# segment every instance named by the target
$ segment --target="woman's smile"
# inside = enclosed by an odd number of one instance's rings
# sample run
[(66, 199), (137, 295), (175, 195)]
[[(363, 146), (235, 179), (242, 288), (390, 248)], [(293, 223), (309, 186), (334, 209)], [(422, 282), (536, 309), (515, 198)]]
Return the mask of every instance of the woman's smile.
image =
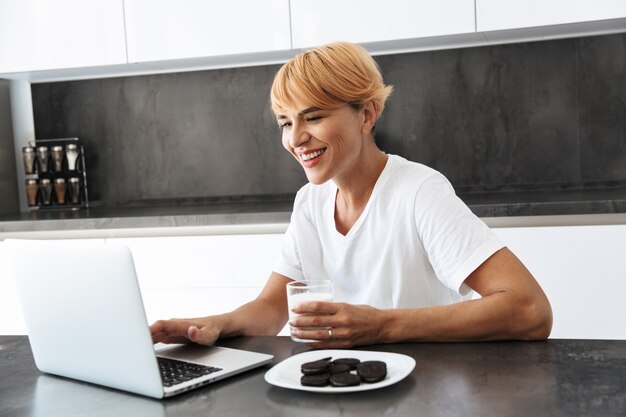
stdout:
[(326, 147), (318, 149), (311, 151), (306, 151), (298, 153), (301, 164), (306, 168), (312, 168), (320, 162), (322, 155), (326, 152), (327, 148)]

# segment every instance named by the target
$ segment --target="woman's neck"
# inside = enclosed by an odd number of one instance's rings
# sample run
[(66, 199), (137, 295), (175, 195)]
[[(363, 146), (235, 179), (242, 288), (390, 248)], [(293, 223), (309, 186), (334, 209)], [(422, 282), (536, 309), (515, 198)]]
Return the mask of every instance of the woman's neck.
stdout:
[(346, 209), (350, 211), (362, 209), (367, 203), (377, 181), (385, 167), (388, 158), (373, 142), (363, 156), (358, 160), (358, 164), (349, 175), (338, 179), (333, 179), (338, 189), (337, 194), (337, 209)]

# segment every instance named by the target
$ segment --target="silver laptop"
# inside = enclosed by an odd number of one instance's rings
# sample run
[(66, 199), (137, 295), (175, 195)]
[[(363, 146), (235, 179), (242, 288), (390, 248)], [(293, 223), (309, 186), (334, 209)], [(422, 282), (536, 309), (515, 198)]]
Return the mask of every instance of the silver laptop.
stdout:
[(271, 355), (213, 346), (177, 345), (155, 352), (144, 310), (130, 250), (126, 246), (115, 244), (83, 244), (60, 242), (23, 241), (7, 245), (13, 260), (19, 296), (36, 365), (40, 371), (157, 398), (168, 397), (268, 363), (273, 359)]

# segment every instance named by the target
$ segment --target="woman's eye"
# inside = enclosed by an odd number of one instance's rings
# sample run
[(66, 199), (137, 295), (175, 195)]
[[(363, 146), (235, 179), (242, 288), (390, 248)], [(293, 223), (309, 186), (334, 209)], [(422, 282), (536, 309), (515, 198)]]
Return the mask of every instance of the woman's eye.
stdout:
[(278, 125), (280, 130), (287, 128), (291, 126), (291, 123), (290, 122), (287, 122), (283, 123), (279, 123)]
[(318, 121), (322, 119), (322, 116), (311, 116), (313, 117), (308, 117), (306, 120), (309, 122), (313, 122)]

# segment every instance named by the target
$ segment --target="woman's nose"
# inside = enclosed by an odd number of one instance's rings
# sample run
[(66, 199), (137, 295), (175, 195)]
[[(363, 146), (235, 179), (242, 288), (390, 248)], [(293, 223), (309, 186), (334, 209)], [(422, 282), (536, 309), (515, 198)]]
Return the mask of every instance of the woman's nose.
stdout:
[(292, 130), (292, 135), (290, 139), (290, 145), (292, 148), (296, 148), (309, 140), (310, 136), (308, 132), (304, 129), (300, 127), (294, 125), (294, 127)]

